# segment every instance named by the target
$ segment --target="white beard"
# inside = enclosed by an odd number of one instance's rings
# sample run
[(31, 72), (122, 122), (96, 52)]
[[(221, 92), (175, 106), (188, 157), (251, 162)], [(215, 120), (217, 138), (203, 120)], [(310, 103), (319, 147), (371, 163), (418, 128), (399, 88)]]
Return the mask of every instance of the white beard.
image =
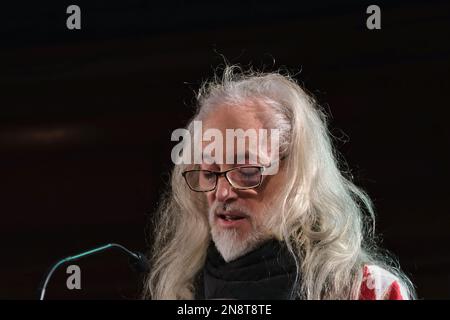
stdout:
[[(211, 229), (211, 237), (217, 249), (227, 263), (236, 259), (242, 256), (256, 248), (262, 243), (271, 237), (266, 232), (261, 231), (264, 230), (261, 226), (256, 226), (252, 221), (252, 231), (247, 235), (240, 235), (238, 229), (232, 228), (227, 229), (221, 228), (214, 223), (214, 213), (217, 206), (223, 206), (223, 204), (213, 205), (210, 210), (209, 215), (209, 221)], [(254, 217), (252, 214), (250, 217)]]

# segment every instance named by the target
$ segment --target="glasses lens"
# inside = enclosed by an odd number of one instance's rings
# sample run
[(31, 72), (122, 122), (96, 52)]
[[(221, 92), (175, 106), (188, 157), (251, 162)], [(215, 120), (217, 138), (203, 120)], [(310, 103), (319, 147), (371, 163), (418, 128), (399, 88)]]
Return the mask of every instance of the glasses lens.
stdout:
[(228, 172), (228, 178), (234, 187), (241, 188), (248, 188), (255, 187), (260, 184), (262, 176), (261, 167), (239, 167)]
[(205, 170), (197, 170), (193, 171), (189, 171), (185, 173), (185, 178), (191, 189), (192, 189), (196, 191), (210, 191), (208, 190), (214, 189), (216, 182), (216, 175), (212, 172)]

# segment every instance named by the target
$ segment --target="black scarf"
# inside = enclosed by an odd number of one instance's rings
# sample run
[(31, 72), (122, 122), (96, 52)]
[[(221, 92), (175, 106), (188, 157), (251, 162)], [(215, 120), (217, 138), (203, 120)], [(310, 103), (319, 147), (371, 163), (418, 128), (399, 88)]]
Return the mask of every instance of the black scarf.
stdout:
[(209, 246), (205, 264), (197, 279), (195, 297), (197, 299), (291, 299), (291, 293), (294, 285), (296, 274), (295, 260), (289, 252), (283, 242), (278, 241), (273, 239), (266, 242), (256, 249), (228, 263), (225, 262), (221, 255), (217, 250), (213, 242)]

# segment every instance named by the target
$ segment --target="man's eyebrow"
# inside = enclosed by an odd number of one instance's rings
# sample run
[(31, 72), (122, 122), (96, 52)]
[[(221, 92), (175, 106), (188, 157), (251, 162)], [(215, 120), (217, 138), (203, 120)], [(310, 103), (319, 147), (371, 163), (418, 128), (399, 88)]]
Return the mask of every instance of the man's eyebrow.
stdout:
[(260, 156), (257, 152), (249, 152), (247, 149), (245, 153), (238, 153), (234, 155), (235, 159), (238, 160), (240, 156), (242, 159), (243, 155), (245, 160), (247, 160), (248, 158), (249, 162), (251, 158), (249, 157), (252, 156), (258, 163), (258, 158), (261, 158), (261, 154)]
[[(246, 149), (245, 153), (234, 153), (233, 156), (233, 162), (232, 164), (239, 159), (241, 159), (238, 157), (244, 157), (244, 160), (250, 160), (250, 155), (255, 158), (258, 163), (258, 159), (263, 161), (262, 162), (269, 160), (267, 156), (265, 154), (261, 155), (256, 152), (250, 152)], [(210, 156), (209, 154), (203, 154), (203, 163), (208, 162), (208, 164), (217, 164), (215, 158)], [(228, 157), (225, 159), (228, 160)]]
[(212, 164), (216, 164), (216, 162), (214, 158), (209, 156), (210, 155), (205, 154), (207, 155), (203, 154), (203, 162), (204, 164), (206, 159), (208, 161), (208, 165), (210, 163)]

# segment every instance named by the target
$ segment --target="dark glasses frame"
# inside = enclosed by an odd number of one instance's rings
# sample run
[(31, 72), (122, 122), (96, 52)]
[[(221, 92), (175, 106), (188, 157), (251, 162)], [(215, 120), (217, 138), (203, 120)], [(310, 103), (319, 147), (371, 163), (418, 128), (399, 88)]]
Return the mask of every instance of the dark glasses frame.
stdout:
[[(217, 171), (198, 169), (186, 170), (182, 172), (182, 176), (183, 176), (188, 186), (192, 191), (197, 192), (209, 192), (215, 190), (217, 187), (219, 177), (224, 176), (229, 184), (235, 189), (240, 190), (245, 190), (257, 188), (262, 184), (263, 178), (263, 173), (266, 167), (259, 165), (242, 165), (244, 166), (235, 167), (222, 171)], [(258, 168), (260, 171), (260, 178), (258, 184), (248, 187), (243, 187), (235, 186), (232, 182), (228, 175), (231, 171), (242, 169), (240, 168)], [(189, 183), (188, 179), (186, 175), (192, 172), (207, 172), (215, 175), (216, 177), (214, 186), (210, 189), (206, 190), (197, 190), (192, 187)]]

